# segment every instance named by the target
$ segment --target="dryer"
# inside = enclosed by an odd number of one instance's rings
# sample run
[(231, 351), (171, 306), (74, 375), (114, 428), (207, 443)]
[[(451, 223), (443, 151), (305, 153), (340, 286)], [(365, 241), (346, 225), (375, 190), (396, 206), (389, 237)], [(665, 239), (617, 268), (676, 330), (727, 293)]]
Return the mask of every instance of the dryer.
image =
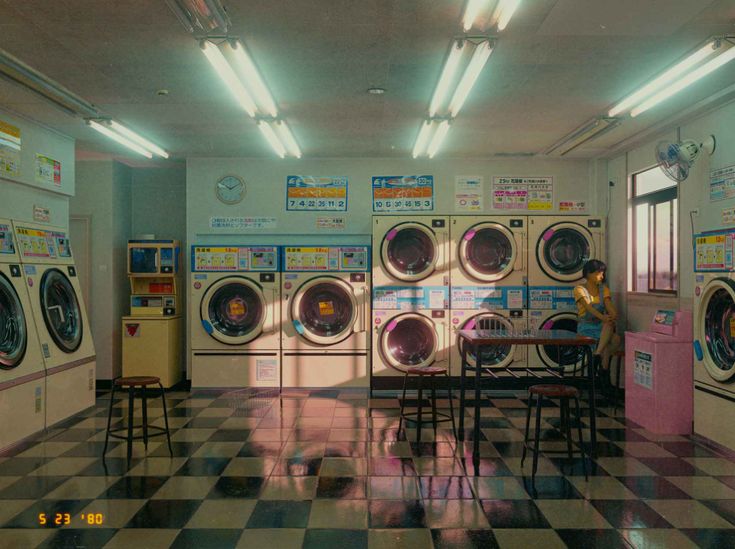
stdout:
[(278, 246), (226, 246), (193, 245), (191, 249), (190, 308), (191, 375), (192, 387), (280, 387), (280, 333), (281, 329), (279, 251)]
[(96, 356), (82, 293), (66, 229), (14, 220), (13, 224), (40, 345), (46, 369), (46, 425), (51, 426), (95, 404), (95, 386)]
[(282, 353), (282, 365), (283, 387), (368, 387), (369, 342), (368, 337), (370, 290), (370, 251), (368, 246), (288, 246), (283, 248)]
[[(583, 349), (578, 347), (566, 347), (537, 345), (528, 347), (528, 362), (529, 368), (542, 370), (548, 368), (559, 370), (563, 363), (565, 372), (570, 373), (575, 370), (574, 364), (580, 365), (584, 355)], [(577, 313), (575, 308), (565, 310), (528, 310), (528, 324), (530, 330), (565, 330), (573, 332), (577, 332)]]
[(574, 307), (573, 291), (573, 286), (581, 281), (583, 265), (590, 259), (605, 259), (603, 219), (584, 216), (530, 216), (528, 238), (529, 246), (529, 270), (528, 277), (530, 309), (562, 309)]
[(24, 280), (11, 221), (0, 218), (0, 417), (5, 418), (0, 424), (0, 451), (8, 448), (39, 431), (43, 430), (45, 425), (45, 370), (31, 309), (30, 298)]
[(393, 309), (399, 295), (406, 296), (410, 295), (416, 301), (426, 302), (430, 309), (447, 309), (449, 305), (449, 216), (374, 216), (372, 237), (373, 247), (373, 307), (379, 309)]
[(694, 433), (712, 441), (731, 450), (735, 450), (735, 433), (732, 428), (735, 421), (735, 269), (732, 254), (735, 230), (695, 235), (694, 254), (695, 283), (693, 319), (694, 359), (693, 373), (694, 383)]

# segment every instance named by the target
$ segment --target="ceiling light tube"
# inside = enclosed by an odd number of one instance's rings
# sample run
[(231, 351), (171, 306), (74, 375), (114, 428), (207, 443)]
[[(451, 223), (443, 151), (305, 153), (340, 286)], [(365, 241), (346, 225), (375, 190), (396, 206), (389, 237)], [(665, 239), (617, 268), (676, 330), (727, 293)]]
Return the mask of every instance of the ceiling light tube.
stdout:
[(216, 27), (226, 33), (229, 28), (230, 20), (224, 8), (221, 4), (219, 0), (203, 0)]
[(449, 129), (449, 121), (445, 120), (439, 124), (433, 137), (430, 142), (427, 150), (427, 154), (429, 158), (433, 158), (437, 152), (441, 145)]
[(277, 128), (280, 135), (280, 140), (290, 155), (296, 158), (301, 158), (302, 154), (300, 149), (288, 125), (285, 121), (282, 120), (277, 122)]
[(244, 87), (233, 70), (224, 57), (218, 46), (207, 40), (201, 42), (201, 47), (205, 55), (222, 80), (227, 86), (245, 111), (253, 118), (256, 112), (256, 106), (252, 98), (248, 92)]
[(112, 120), (110, 123), (110, 128), (114, 131), (118, 133), (148, 150), (164, 158), (169, 158), (169, 154), (165, 150), (144, 138), (116, 121)]
[(677, 82), (654, 95), (635, 108), (631, 112), (631, 116), (635, 117), (675, 94), (732, 60), (735, 56), (735, 45), (725, 52), (719, 55), (699, 68), (685, 75)]
[(710, 42), (671, 68), (636, 92), (632, 94), (616, 105), (608, 112), (608, 116), (615, 116), (629, 109), (640, 102), (660, 88), (668, 84), (716, 51), (718, 47), (714, 40)]
[(433, 124), (431, 120), (425, 120), (422, 124), (414, 145), (412, 156), (414, 159), (424, 154), (432, 132), (432, 128)]
[(429, 112), (430, 117), (434, 116), (445, 100), (450, 85), (453, 81), (463, 52), (465, 47), (465, 41), (456, 41), (451, 44), (449, 54), (447, 58), (438, 83), (430, 103)]
[(563, 156), (581, 145), (606, 133), (620, 124), (620, 119), (616, 118), (599, 117), (592, 120), (584, 124), (562, 138), (544, 151), (544, 154), (548, 155), (555, 151), (559, 150), (559, 156)]
[(115, 132), (105, 125), (93, 120), (88, 120), (87, 124), (92, 128), (111, 139), (144, 156), (148, 158), (152, 158), (152, 153), (140, 146), (138, 144)]
[(285, 158), (286, 150), (271, 126), (269, 122), (260, 120), (257, 124), (259, 129), (273, 149), (280, 158)]
[(477, 46), (467, 67), (458, 85), (450, 102), (449, 110), (452, 117), (456, 117), (489, 57), (493, 50), (489, 41), (486, 41)]
[(489, 0), (468, 0), (466, 9), (463, 16), (463, 28), (465, 32), (469, 31), (472, 28), (477, 17), (482, 10), (486, 8)]
[(500, 10), (497, 23), (497, 30), (502, 31), (506, 28), (510, 20), (518, 7), (520, 3), (520, 0), (500, 0), (499, 5), (499, 10)]
[(277, 118), (277, 108), (273, 99), (268, 89), (260, 75), (254, 63), (242, 43), (238, 41), (233, 41), (230, 45), (237, 66), (240, 70), (247, 86), (253, 94), (261, 112)]

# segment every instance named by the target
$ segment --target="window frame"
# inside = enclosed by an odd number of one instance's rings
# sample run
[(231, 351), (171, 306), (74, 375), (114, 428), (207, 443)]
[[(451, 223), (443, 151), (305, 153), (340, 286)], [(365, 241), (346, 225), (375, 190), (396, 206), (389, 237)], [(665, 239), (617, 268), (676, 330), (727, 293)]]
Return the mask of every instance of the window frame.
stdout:
[[(628, 292), (634, 293), (667, 296), (677, 296), (679, 288), (679, 271), (678, 266), (679, 254), (674, 243), (679, 243), (677, 234), (679, 221), (678, 210), (679, 205), (678, 184), (674, 183), (669, 187), (637, 196), (636, 191), (637, 178), (640, 174), (659, 168), (655, 166), (654, 167), (636, 172), (631, 175), (631, 195), (629, 199), (629, 207), (631, 211), (631, 247), (630, 254), (631, 266), (630, 275), (631, 287)], [(670, 282), (673, 287), (674, 277), (676, 281), (676, 289), (661, 289), (655, 287), (656, 244), (655, 246), (656, 205), (665, 203), (671, 203), (669, 228), (670, 250)], [(637, 223), (636, 208), (644, 204), (648, 206), (647, 226), (648, 242), (647, 259), (648, 265), (647, 290), (639, 289), (637, 280), (638, 264), (637, 256), (638, 246), (636, 238), (638, 228)]]

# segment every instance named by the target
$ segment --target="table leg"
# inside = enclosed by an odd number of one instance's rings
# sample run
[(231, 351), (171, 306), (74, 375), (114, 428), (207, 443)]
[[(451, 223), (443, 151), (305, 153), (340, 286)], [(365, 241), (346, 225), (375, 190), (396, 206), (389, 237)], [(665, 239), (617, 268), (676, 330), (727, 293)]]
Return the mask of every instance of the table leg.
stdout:
[(127, 441), (127, 464), (129, 469), (131, 463), (133, 442), (133, 422), (134, 400), (134, 386), (131, 385), (129, 388), (128, 409), (128, 418)]
[(473, 346), (476, 367), (475, 378), (475, 389), (474, 424), (473, 433), (474, 437), (473, 444), (473, 460), (475, 461), (479, 460), (479, 437), (480, 433), (481, 397), (481, 360), (481, 346)]
[(596, 366), (592, 352), (591, 346), (586, 346), (586, 357), (588, 366), (589, 386), (589, 403), (590, 425), (590, 455), (593, 459), (597, 457), (596, 447), (597, 441), (596, 418), (596, 405), (595, 388)]
[(461, 354), (460, 377), (460, 391), (459, 414), (459, 424), (458, 441), (464, 441), (465, 435), (464, 427), (465, 409), (465, 395), (467, 355), (467, 351), (466, 349), (467, 345), (465, 341), (462, 340)]

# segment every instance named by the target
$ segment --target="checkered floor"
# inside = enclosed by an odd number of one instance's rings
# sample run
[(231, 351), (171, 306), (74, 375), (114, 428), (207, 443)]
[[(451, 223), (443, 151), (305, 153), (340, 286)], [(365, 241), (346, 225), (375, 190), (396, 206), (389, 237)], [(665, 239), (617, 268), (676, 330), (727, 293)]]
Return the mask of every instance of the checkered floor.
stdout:
[[(365, 391), (291, 391), (280, 396), (244, 391), (167, 394), (174, 455), (171, 459), (164, 438), (136, 444), (132, 466), (127, 468), (124, 443), (113, 443), (104, 466), (101, 457), (109, 394), (101, 395), (96, 406), (10, 457), (0, 459), (0, 547), (275, 547), (356, 548), (579, 547), (735, 547), (735, 463), (683, 437), (657, 436), (625, 420), (622, 413), (604, 405), (600, 408), (598, 457), (586, 482), (579, 459), (541, 458), (535, 492), (530, 483), (530, 459), (521, 469), (522, 435), (526, 401), (519, 397), (483, 399), (480, 476), (472, 475), (470, 442), (456, 447), (449, 425), (422, 431), (422, 444), (415, 444), (415, 429), (397, 438), (398, 398), (368, 399)], [(543, 444), (546, 449), (567, 448), (559, 431), (558, 406), (543, 409)], [(122, 398), (114, 404), (114, 423), (121, 425), (128, 401)], [(163, 426), (161, 403), (151, 402), (148, 414)]]

